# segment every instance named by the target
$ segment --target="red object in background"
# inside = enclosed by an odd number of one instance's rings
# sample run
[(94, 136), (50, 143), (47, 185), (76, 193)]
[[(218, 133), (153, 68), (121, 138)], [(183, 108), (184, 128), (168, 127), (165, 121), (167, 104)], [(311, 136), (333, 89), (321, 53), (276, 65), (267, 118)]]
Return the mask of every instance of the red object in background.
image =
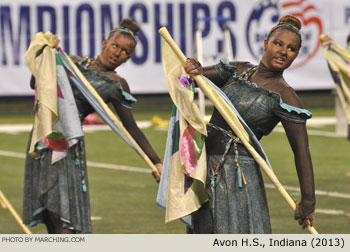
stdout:
[(98, 121), (98, 118), (96, 114), (94, 113), (92, 114), (90, 114), (86, 117), (85, 118), (83, 122), (83, 125), (96, 125), (105, 124), (104, 122)]

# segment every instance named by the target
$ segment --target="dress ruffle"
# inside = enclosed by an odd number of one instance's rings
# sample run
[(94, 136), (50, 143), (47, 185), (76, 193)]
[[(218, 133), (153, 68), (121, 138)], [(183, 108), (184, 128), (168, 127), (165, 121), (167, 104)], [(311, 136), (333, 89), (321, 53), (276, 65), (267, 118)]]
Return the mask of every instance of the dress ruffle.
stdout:
[(280, 108), (275, 111), (275, 114), (282, 119), (295, 123), (305, 123), (308, 118), (309, 120), (312, 116), (312, 113), (310, 111), (290, 105), (284, 102), (280, 94), (270, 91), (259, 86), (255, 83), (248, 80), (243, 79), (241, 76), (237, 75), (237, 67), (230, 65), (228, 61), (222, 58), (219, 63), (215, 67), (221, 77), (225, 76), (228, 80), (227, 76), (229, 76), (235, 80), (238, 84), (243, 85), (247, 85), (248, 87), (260, 90), (262, 93), (275, 99), (278, 103)]
[(112, 79), (107, 76), (102, 74), (96, 70), (90, 69), (82, 65), (83, 62), (78, 62), (80, 63), (76, 63), (79, 69), (88, 80), (91, 76), (100, 80), (106, 83), (112, 84), (117, 92), (115, 98), (118, 98), (118, 100), (121, 104), (127, 108), (131, 109), (132, 107), (131, 105), (137, 101), (137, 99), (127, 92), (123, 90), (122, 86), (121, 85), (118, 81)]

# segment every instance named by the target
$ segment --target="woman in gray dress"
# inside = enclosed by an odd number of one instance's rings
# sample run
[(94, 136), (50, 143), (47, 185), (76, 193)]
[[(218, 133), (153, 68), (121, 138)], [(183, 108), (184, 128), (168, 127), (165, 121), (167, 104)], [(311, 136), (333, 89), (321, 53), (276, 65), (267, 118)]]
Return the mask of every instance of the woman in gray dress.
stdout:
[[(80, 139), (78, 143), (69, 148), (66, 157), (51, 165), (52, 150), (45, 148), (41, 153), (40, 159), (35, 159), (28, 155), (26, 159), (24, 193), (23, 216), (24, 223), (29, 226), (33, 226), (39, 223), (44, 223), (49, 233), (92, 233), (91, 223), (89, 195), (84, 139)], [(76, 56), (70, 56), (80, 70), (106, 103), (111, 103), (115, 109), (124, 126), (155, 165), (160, 175), (162, 167), (161, 161), (142, 132), (138, 127), (134, 119), (131, 109), (131, 103), (136, 100), (130, 95), (130, 89), (127, 81), (115, 72), (116, 68), (128, 61), (137, 43), (136, 38), (140, 28), (132, 19), (123, 19), (119, 26), (110, 32), (108, 39), (104, 40), (102, 44), (102, 50), (96, 59), (86, 59)], [(95, 111), (76, 87), (71, 84), (81, 123), (88, 114)], [(30, 85), (34, 88), (35, 82), (33, 77)], [(159, 181), (159, 175), (153, 173), (154, 178)], [(58, 47), (59, 39), (54, 47)]]
[[(293, 216), (305, 229), (307, 221), (313, 222), (313, 213), (315, 209), (315, 194), (312, 161), (309, 151), (307, 130), (305, 124), (307, 119), (311, 117), (311, 113), (303, 108), (300, 99), (283, 78), (283, 71), (289, 67), (297, 56), (302, 42), (299, 31), (301, 27), (300, 21), (293, 16), (288, 15), (281, 18), (277, 26), (273, 27), (264, 43), (264, 52), (259, 65), (255, 66), (247, 62), (227, 62), (223, 61), (212, 67), (203, 68), (193, 59), (187, 60), (185, 66), (186, 72), (193, 75), (202, 73), (223, 90), (258, 139), (269, 134), (279, 121), (283, 125), (295, 158), (295, 164), (300, 185), (301, 199), (297, 204), (297, 208)], [(208, 128), (208, 136), (206, 140), (208, 167), (207, 182), (206, 186), (209, 197), (209, 202), (205, 204), (196, 212), (192, 214), (193, 228), (193, 233), (271, 233), (270, 219), (263, 181), (259, 166), (232, 131), (218, 111), (214, 109)], [(237, 172), (239, 166), (242, 171), (239, 175)]]

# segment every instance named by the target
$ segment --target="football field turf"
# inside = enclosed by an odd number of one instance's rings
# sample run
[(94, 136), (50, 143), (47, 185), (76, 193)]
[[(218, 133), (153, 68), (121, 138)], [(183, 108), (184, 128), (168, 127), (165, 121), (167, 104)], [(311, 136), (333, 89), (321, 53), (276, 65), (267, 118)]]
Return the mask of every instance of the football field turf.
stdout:
[[(93, 232), (103, 234), (136, 234), (185, 233), (185, 225), (180, 221), (175, 221), (164, 225), (164, 210), (160, 209), (155, 203), (158, 185), (150, 174), (150, 170), (138, 155), (111, 130), (101, 131), (85, 132), (89, 177)], [(326, 134), (334, 132), (334, 125), (308, 126), (311, 153), (313, 161), (317, 194), (317, 201), (315, 227), (319, 233), (350, 233), (350, 143), (344, 138), (333, 137)], [(15, 133), (0, 132), (0, 189), (21, 216), (24, 167), (24, 158), (29, 132)], [(262, 145), (269, 158), (274, 171), (281, 182), (293, 198), (299, 199), (298, 181), (294, 165), (293, 155), (281, 126), (277, 128), (272, 134), (262, 139)], [(308, 233), (307, 230), (302, 230), (293, 219), (293, 213), (282, 197), (271, 185), (269, 179), (265, 177), (265, 181), (271, 218), (272, 229), (273, 233)], [(167, 130), (151, 127), (142, 129), (158, 154), (163, 158)], [(0, 206), (0, 233), (23, 233), (9, 212)], [(28, 116), (18, 116), (8, 119), (11, 115), (2, 115), (0, 123), (14, 122), (16, 117), (16, 123), (28, 123)], [(134, 116), (139, 120), (149, 120), (157, 111), (146, 110)], [(40, 225), (30, 229), (34, 233), (46, 233), (44, 226)], [(164, 120), (170, 115), (170, 110), (159, 113)], [(330, 115), (316, 110), (316, 117)]]

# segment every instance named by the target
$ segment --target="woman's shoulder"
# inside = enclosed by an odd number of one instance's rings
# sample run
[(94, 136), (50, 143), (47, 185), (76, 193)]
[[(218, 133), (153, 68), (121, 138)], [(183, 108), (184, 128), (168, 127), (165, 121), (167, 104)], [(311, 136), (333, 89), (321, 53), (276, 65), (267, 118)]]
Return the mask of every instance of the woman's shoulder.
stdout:
[(209, 69), (215, 69), (216, 73), (220, 76), (223, 81), (226, 82), (230, 77), (239, 75), (242, 73), (251, 66), (254, 66), (248, 62), (238, 61), (233, 61), (229, 62), (228, 60), (224, 59), (220, 59), (219, 63), (215, 65), (211, 68)]
[(87, 59), (76, 55), (69, 55), (70, 58), (74, 63), (79, 62), (86, 60)]
[(108, 72), (104, 73), (104, 75), (108, 76), (110, 79), (115, 81), (121, 84), (122, 87), (124, 91), (128, 92), (129, 93), (130, 93), (130, 89), (128, 83), (125, 78), (124, 78), (117, 73), (113, 71)]
[(230, 61), (230, 62), (225, 59), (220, 59), (220, 61), (219, 65), (228, 70), (233, 70), (234, 68), (236, 73), (236, 70), (238, 75), (239, 75), (245, 71), (249, 68), (255, 65), (247, 61)]
[(279, 91), (280, 99), (280, 103), (278, 107), (281, 108), (275, 113), (278, 114), (282, 119), (295, 123), (305, 123), (307, 119), (311, 118), (312, 117), (312, 113), (304, 108), (303, 104), (300, 98), (294, 89), (290, 86), (283, 80), (282, 84), (282, 88), (280, 92)]
[(237, 71), (237, 75), (240, 75), (245, 72), (250, 68), (254, 66), (255, 65), (250, 62), (246, 61), (235, 61), (233, 62), (229, 62), (231, 63), (229, 64), (233, 66), (236, 67)]
[(280, 87), (281, 89), (279, 93), (283, 101), (283, 102), (298, 108), (303, 108), (303, 106), (302, 102), (300, 98), (297, 94), (295, 90), (284, 80), (279, 84), (281, 85)]

